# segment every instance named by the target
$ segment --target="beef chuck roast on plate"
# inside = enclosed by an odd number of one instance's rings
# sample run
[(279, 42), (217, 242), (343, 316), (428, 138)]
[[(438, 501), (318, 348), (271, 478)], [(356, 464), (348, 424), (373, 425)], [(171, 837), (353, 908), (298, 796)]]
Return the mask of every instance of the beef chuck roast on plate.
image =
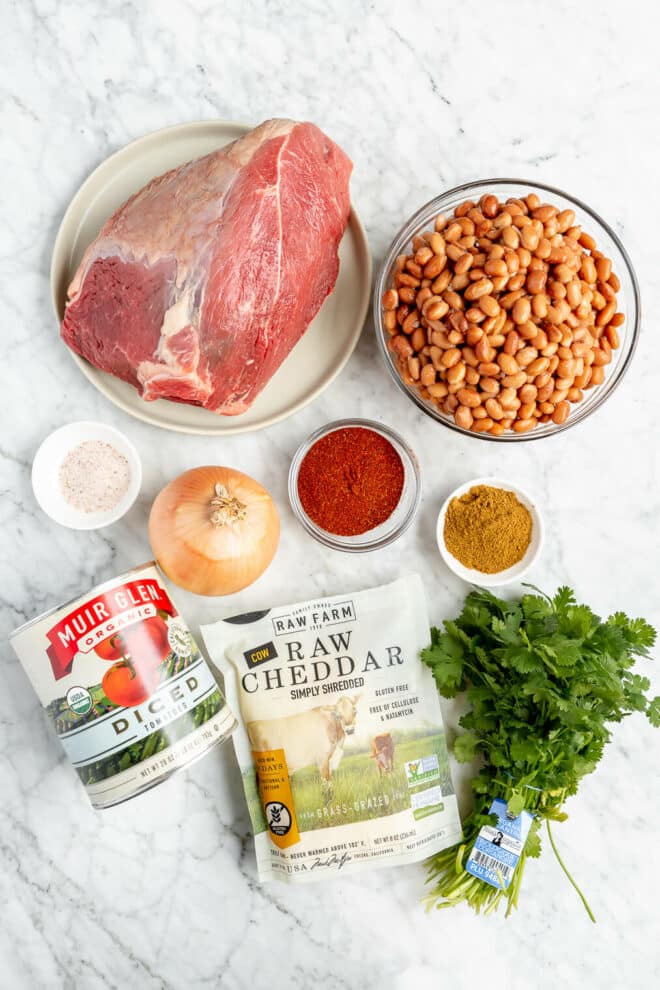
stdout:
[(70, 287), (61, 332), (66, 344), (92, 364), (136, 386), (145, 400), (163, 398), (198, 405), (220, 414), (233, 415), (245, 412), (305, 331), (336, 283), (338, 264), (337, 248), (348, 222), (351, 160), (314, 125), (278, 119), (268, 121), (226, 147), (155, 178), (114, 213), (86, 252)]

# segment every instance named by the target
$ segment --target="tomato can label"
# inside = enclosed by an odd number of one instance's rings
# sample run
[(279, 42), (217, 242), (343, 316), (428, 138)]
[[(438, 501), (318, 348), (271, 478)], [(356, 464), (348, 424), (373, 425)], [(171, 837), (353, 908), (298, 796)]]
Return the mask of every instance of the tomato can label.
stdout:
[(95, 807), (102, 808), (116, 804), (160, 782), (228, 737), (236, 724), (212, 673), (182, 617), (178, 613), (154, 563), (148, 563), (21, 627), (11, 635), (12, 644), (69, 758)]

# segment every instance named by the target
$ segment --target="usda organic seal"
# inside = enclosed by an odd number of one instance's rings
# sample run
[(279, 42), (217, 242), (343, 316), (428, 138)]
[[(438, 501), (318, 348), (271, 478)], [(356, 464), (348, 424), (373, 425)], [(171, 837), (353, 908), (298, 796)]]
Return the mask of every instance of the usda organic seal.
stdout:
[(79, 686), (75, 686), (70, 688), (66, 695), (66, 701), (71, 711), (78, 715), (84, 715), (88, 713), (92, 706), (92, 697), (90, 693), (86, 688)]

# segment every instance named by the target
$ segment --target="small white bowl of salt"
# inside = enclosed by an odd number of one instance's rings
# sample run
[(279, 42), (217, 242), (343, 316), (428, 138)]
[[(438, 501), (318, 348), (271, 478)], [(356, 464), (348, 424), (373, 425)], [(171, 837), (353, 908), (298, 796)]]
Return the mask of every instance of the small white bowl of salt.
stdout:
[(140, 458), (133, 444), (118, 430), (104, 423), (83, 421), (68, 424), (56, 430), (43, 441), (34, 458), (32, 469), (32, 485), (36, 499), (43, 511), (59, 524), (76, 530), (92, 530), (107, 526), (117, 521), (130, 509), (140, 491), (142, 474)]

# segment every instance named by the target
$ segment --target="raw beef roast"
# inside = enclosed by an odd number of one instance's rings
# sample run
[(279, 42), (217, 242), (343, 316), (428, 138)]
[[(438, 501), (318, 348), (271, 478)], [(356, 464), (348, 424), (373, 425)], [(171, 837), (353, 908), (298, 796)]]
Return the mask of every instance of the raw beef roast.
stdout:
[(92, 364), (138, 387), (144, 399), (164, 398), (200, 405), (219, 414), (234, 415), (246, 410), (306, 330), (335, 284), (338, 271), (337, 249), (348, 220), (351, 162), (341, 149), (312, 124), (272, 119), (223, 149), (179, 167), (153, 180), (115, 213), (89, 247), (72, 282), (61, 332), (66, 344)]

